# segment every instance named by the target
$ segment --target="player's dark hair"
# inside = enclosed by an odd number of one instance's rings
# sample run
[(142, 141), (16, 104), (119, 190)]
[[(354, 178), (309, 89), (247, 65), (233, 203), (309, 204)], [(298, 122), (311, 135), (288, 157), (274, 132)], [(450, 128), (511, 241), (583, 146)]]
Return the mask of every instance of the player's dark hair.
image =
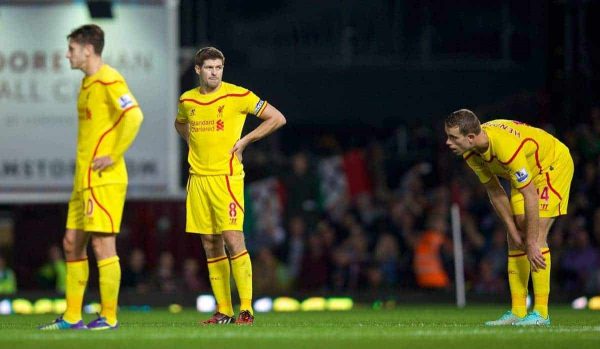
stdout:
[(221, 59), (224, 65), (225, 61), (225, 58), (222, 52), (216, 48), (214, 47), (205, 47), (198, 50), (195, 56), (195, 65), (199, 66), (201, 67), (204, 63), (205, 60), (210, 59)]
[(71, 39), (81, 45), (88, 44), (92, 45), (96, 54), (100, 56), (102, 52), (104, 45), (104, 33), (102, 29), (97, 25), (93, 24), (88, 24), (79, 27), (73, 30), (67, 37), (67, 39)]
[(460, 109), (452, 113), (446, 118), (445, 123), (448, 128), (459, 127), (459, 131), (462, 135), (466, 135), (472, 133), (478, 135), (481, 131), (481, 127), (480, 122), (476, 115), (471, 111), (467, 109)]

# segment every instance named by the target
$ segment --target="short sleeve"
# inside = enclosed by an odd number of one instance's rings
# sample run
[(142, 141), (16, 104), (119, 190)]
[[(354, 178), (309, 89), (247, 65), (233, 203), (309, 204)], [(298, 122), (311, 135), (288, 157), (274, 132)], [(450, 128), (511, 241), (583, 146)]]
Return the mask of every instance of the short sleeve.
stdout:
[(242, 98), (242, 110), (247, 114), (252, 114), (258, 116), (260, 116), (266, 107), (267, 106), (267, 102), (261, 99), (251, 91), (248, 91), (247, 95)]
[(481, 156), (477, 155), (477, 154), (473, 152), (468, 154), (465, 159), (467, 164), (473, 171), (477, 176), (481, 183), (486, 183), (490, 181), (494, 175), (485, 163)]
[(515, 189), (519, 189), (528, 185), (533, 178), (533, 174), (529, 166), (524, 148), (524, 144), (519, 139), (504, 139), (501, 145), (495, 145), (497, 159), (509, 173), (511, 186)]
[(187, 123), (188, 121), (187, 113), (185, 109), (185, 106), (183, 101), (179, 101), (178, 108), (177, 116), (176, 117), (176, 121), (180, 123)]
[(130, 91), (126, 83), (122, 81), (120, 81), (112, 84), (107, 85), (107, 90), (109, 102), (115, 110), (119, 111), (123, 111), (131, 107), (138, 105), (137, 101)]
[(533, 178), (533, 174), (530, 168), (523, 150), (515, 155), (513, 159), (508, 163), (505, 166), (509, 172), (510, 176), (510, 180), (512, 187), (516, 189), (520, 189), (526, 186), (530, 183)]

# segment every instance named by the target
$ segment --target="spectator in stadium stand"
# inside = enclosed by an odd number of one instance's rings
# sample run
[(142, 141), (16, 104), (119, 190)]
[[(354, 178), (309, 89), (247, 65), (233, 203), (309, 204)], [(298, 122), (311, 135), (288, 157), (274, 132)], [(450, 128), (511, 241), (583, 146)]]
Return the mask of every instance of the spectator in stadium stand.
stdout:
[(17, 283), (15, 274), (13, 270), (7, 266), (6, 260), (5, 260), (4, 256), (0, 255), (0, 295), (11, 295), (17, 293)]
[(417, 240), (414, 251), (413, 268), (418, 286), (422, 288), (437, 289), (449, 288), (450, 282), (447, 271), (444, 268), (442, 253), (447, 252), (451, 247), (451, 243), (446, 236), (447, 225), (444, 216), (435, 215), (428, 217), (427, 230), (423, 231)]
[(309, 157), (305, 152), (300, 152), (293, 155), (291, 159), (291, 172), (283, 176), (282, 181), (284, 186), (286, 202), (285, 205), (285, 214), (288, 219), (295, 216), (300, 216), (304, 218), (306, 224), (310, 227), (314, 226), (318, 217), (320, 211), (319, 202), (320, 189), (319, 184), (319, 180), (316, 175), (316, 171), (311, 171)]
[(568, 291), (581, 291), (595, 288), (589, 283), (594, 281), (594, 274), (600, 269), (600, 250), (596, 247), (591, 245), (588, 231), (581, 226), (570, 233), (568, 239), (569, 250), (563, 254), (561, 262), (562, 275), (565, 276), (564, 289)]
[(306, 225), (301, 216), (295, 216), (290, 219), (288, 233), (286, 241), (285, 248), (283, 255), (287, 265), (290, 277), (294, 280), (298, 277), (302, 263), (304, 252), (306, 248)]
[(400, 252), (398, 246), (397, 238), (389, 232), (383, 232), (377, 241), (374, 249), (372, 257), (375, 263), (374, 263), (381, 272), (383, 279), (383, 283), (389, 286), (395, 286), (398, 282), (399, 274), (398, 265)]
[(66, 287), (66, 264), (62, 256), (60, 248), (56, 245), (51, 245), (48, 251), (48, 260), (38, 270), (36, 275), (38, 280), (43, 287), (47, 289), (53, 289), (60, 294), (64, 294)]
[(197, 259), (188, 257), (184, 261), (182, 267), (182, 275), (183, 287), (185, 291), (198, 292), (205, 290), (207, 288), (205, 284), (199, 274), (199, 267)]
[(253, 265), (254, 275), (256, 275), (254, 282), (254, 291), (257, 297), (268, 296), (273, 296), (285, 294), (288, 289), (290, 278), (285, 265), (279, 261), (270, 249), (264, 247), (259, 249)]
[(179, 282), (178, 277), (175, 270), (175, 260), (172, 253), (168, 251), (163, 251), (160, 255), (158, 264), (154, 270), (153, 281), (153, 287), (163, 293), (167, 293), (171, 294), (177, 292), (179, 287)]
[(127, 259), (127, 263), (124, 268), (122, 276), (122, 286), (126, 289), (134, 291), (141, 294), (146, 293), (151, 290), (150, 284), (151, 276), (147, 268), (147, 264), (145, 254), (140, 248), (134, 248), (130, 253)]

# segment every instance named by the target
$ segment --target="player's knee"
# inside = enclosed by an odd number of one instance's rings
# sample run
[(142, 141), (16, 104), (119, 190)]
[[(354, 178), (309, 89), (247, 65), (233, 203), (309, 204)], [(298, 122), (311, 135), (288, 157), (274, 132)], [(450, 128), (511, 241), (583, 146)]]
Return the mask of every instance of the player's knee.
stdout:
[(235, 254), (242, 252), (246, 249), (245, 244), (244, 237), (243, 233), (239, 232), (236, 232), (228, 234), (224, 234), (224, 238), (227, 248), (230, 253)]
[(91, 245), (96, 257), (101, 259), (109, 257), (116, 254), (108, 243), (99, 238), (93, 237), (91, 240)]
[(67, 255), (74, 253), (75, 249), (75, 241), (74, 237), (66, 235), (65, 235), (62, 242), (63, 246), (64, 253)]
[(202, 237), (202, 244), (206, 254), (212, 256), (219, 256), (224, 253), (223, 240), (220, 235), (207, 235)]

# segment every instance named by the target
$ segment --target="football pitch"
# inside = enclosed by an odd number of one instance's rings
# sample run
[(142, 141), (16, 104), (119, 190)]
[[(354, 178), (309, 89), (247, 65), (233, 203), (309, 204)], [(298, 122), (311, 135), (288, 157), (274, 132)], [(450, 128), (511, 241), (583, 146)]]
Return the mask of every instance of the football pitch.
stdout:
[[(581, 310), (576, 311), (564, 306), (555, 306), (551, 308), (552, 326), (543, 328), (487, 327), (481, 324), (502, 314), (507, 309), (497, 306), (470, 306), (461, 310), (451, 306), (429, 305), (399, 306), (392, 310), (372, 310), (367, 308), (344, 312), (306, 312), (257, 314), (255, 323), (253, 327), (235, 325), (199, 326), (198, 321), (209, 316), (188, 309), (174, 315), (162, 309), (145, 312), (124, 311), (120, 313), (121, 328), (115, 331), (94, 332), (90, 331), (68, 331), (42, 332), (35, 329), (36, 325), (53, 320), (51, 315), (22, 315), (0, 316), (0, 348), (75, 348), (79, 349), (106, 348), (273, 348), (282, 349), (305, 348), (451, 348), (595, 348), (600, 348), (600, 311)], [(84, 320), (89, 321), (94, 317), (86, 314)]]

